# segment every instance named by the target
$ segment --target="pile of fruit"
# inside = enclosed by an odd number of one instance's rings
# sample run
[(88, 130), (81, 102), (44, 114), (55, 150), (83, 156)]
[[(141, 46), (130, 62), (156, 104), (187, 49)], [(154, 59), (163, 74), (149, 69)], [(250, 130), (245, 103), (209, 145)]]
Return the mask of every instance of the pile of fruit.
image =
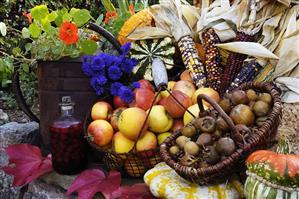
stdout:
[[(215, 110), (211, 110), (209, 116), (200, 117), (193, 120), (181, 129), (181, 136), (177, 137), (173, 144), (169, 149), (169, 152), (173, 158), (175, 160), (184, 166), (191, 166), (197, 168), (204, 168), (222, 161), (235, 152), (238, 147), (234, 140), (232, 139), (231, 130), (226, 120), (222, 117)], [(272, 107), (272, 96), (268, 93), (259, 93), (251, 89), (246, 91), (240, 90), (235, 90), (231, 93), (227, 93), (219, 103), (220, 106), (230, 118), (235, 126), (236, 130), (242, 138), (245, 143), (250, 136), (254, 136), (254, 134), (267, 118), (267, 116), (270, 112)]]

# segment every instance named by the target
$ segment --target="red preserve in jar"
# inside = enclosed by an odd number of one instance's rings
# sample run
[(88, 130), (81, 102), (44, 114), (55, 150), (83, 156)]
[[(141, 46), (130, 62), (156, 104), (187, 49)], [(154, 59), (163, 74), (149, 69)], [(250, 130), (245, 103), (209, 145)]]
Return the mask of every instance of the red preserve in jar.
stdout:
[(52, 158), (52, 162), (54, 170), (58, 173), (63, 174), (67, 174), (69, 175), (78, 173), (87, 167), (87, 144), (84, 138), (83, 127), (83, 122), (77, 119), (73, 116), (74, 110), (74, 103), (69, 96), (63, 96), (62, 99), (62, 103), (60, 103), (61, 116), (50, 125), (50, 139)]

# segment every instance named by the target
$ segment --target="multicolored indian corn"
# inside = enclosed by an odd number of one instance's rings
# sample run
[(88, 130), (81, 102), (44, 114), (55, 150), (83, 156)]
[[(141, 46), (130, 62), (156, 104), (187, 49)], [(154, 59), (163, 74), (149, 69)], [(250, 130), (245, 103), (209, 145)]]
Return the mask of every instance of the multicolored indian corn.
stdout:
[(221, 57), (219, 49), (214, 45), (221, 42), (218, 36), (214, 30), (211, 28), (204, 32), (202, 36), (203, 40), (203, 44), (205, 52), (206, 57), (205, 62), (206, 71), (207, 79), (207, 86), (208, 86), (219, 92), (220, 92), (221, 88), (221, 76), (223, 72), (223, 68), (221, 64)]
[(187, 35), (188, 36), (183, 36), (178, 42), (178, 46), (181, 53), (184, 64), (189, 71), (194, 82), (197, 87), (201, 87), (205, 86), (206, 80), (205, 69), (203, 64), (198, 55), (198, 53), (194, 42), (191, 36)]
[[(226, 65), (224, 66), (224, 70), (221, 83), (222, 83), (222, 93), (224, 93), (227, 89), (236, 76), (240, 71), (244, 61), (247, 57), (247, 55), (243, 54), (235, 53), (231, 52), (228, 57)], [(249, 42), (254, 40), (254, 36), (249, 35), (242, 32), (238, 32), (236, 38), (235, 37), (234, 41), (240, 41)]]
[(246, 82), (253, 81), (254, 79), (262, 68), (262, 66), (255, 60), (253, 60), (249, 62), (244, 64), (241, 70), (237, 75), (236, 77), (230, 85), (226, 92), (230, 91), (238, 87), (243, 83)]

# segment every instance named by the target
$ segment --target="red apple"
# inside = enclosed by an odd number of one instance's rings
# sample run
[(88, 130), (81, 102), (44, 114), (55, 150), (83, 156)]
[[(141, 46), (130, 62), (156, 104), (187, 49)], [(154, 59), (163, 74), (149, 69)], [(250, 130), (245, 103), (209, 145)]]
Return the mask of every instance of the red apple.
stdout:
[(114, 96), (113, 99), (114, 108), (124, 107), (128, 107), (128, 104), (123, 101), (119, 96)]
[(182, 72), (180, 76), (181, 81), (182, 80), (189, 81), (189, 82), (193, 83), (193, 80), (190, 74), (189, 70), (186, 70)]
[(89, 124), (87, 131), (88, 131), (88, 135), (92, 141), (96, 144), (100, 146), (104, 146), (109, 144), (112, 140), (113, 134), (113, 129), (110, 123), (105, 120), (96, 120)]
[(172, 91), (178, 90), (182, 92), (191, 98), (194, 93), (196, 89), (196, 88), (192, 82), (184, 80), (179, 80), (181, 81), (176, 82), (172, 90), (174, 90)]
[(153, 85), (147, 80), (143, 79), (138, 81), (140, 84), (140, 88), (144, 89), (148, 89), (152, 91), (153, 93), (155, 91)]
[(92, 120), (97, 120), (101, 119), (106, 120), (110, 120), (110, 118), (112, 114), (113, 110), (110, 104), (104, 101), (100, 101), (96, 103), (95, 103), (92, 108), (91, 112), (91, 116)]
[(159, 105), (161, 105), (165, 107), (166, 99), (168, 98), (162, 98), (156, 103)]
[[(172, 95), (169, 95), (166, 99), (165, 106), (164, 106), (165, 108), (171, 116), (173, 118), (179, 118), (183, 116), (185, 112), (185, 108), (186, 109), (193, 104), (191, 98), (182, 92), (177, 90), (172, 91)], [(181, 105), (178, 103), (177, 102), (175, 99), (177, 99), (181, 104)], [(173, 94), (174, 98), (172, 96)]]
[(111, 118), (110, 123), (114, 130), (116, 131), (120, 130), (118, 128), (118, 123), (119, 117), (121, 114), (126, 108), (127, 107), (120, 107), (116, 109), (115, 109), (112, 114)]
[(148, 110), (152, 104), (153, 101), (155, 97), (155, 93), (149, 89), (139, 88), (140, 89), (135, 89), (135, 99), (131, 105), (130, 103), (130, 107), (138, 107), (144, 110)]
[(177, 131), (183, 128), (184, 127), (184, 123), (182, 119), (176, 119), (175, 118), (174, 123), (171, 130), (173, 132)]

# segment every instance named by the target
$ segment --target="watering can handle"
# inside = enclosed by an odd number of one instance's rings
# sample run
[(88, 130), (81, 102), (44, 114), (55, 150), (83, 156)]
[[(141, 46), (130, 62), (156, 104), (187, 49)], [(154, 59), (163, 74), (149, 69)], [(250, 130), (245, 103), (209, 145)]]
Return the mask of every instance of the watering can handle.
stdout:
[[(19, 68), (17, 68), (14, 72), (12, 78), (12, 85), (13, 91), (15, 95), (16, 100), (19, 107), (30, 119), (39, 123), (39, 119), (30, 109), (26, 102), (23, 94), (20, 87), (19, 74)], [(102, 36), (110, 42), (120, 55), (122, 53), (121, 46), (118, 41), (110, 32), (106, 30), (102, 27), (97, 25), (94, 23), (90, 23), (89, 25), (88, 23), (88, 28), (96, 32)]]

